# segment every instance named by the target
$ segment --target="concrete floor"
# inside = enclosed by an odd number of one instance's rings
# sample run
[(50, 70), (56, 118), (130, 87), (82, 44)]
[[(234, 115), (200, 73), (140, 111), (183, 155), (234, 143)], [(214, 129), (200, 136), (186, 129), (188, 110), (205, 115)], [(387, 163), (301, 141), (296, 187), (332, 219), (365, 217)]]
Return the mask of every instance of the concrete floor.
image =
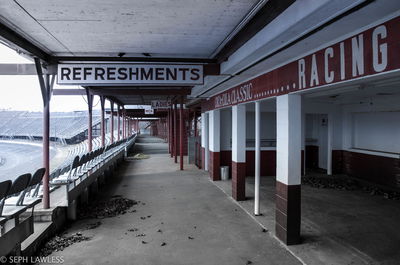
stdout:
[[(385, 200), (382, 196), (372, 196), (361, 191), (351, 191), (314, 188), (303, 184), (302, 189), (302, 244), (288, 247), (292, 252), (307, 264), (393, 264), (400, 264), (400, 231), (397, 226), (400, 222), (400, 201)], [(260, 224), (270, 229), (274, 236), (275, 218), (275, 182), (274, 177), (261, 177), (260, 202), (262, 216), (253, 217)], [(246, 180), (246, 190), (247, 200), (242, 202), (235, 202), (251, 216), (253, 216), (254, 208), (254, 178), (249, 176)], [(231, 181), (219, 181), (214, 183), (230, 197), (231, 191)]]
[[(62, 256), (65, 260), (64, 264), (230, 264), (302, 264), (299, 260), (294, 256), (269, 233), (262, 232), (261, 226), (210, 181), (206, 173), (195, 168), (186, 166), (185, 171), (180, 171), (166, 152), (167, 145), (156, 141), (148, 142), (147, 137), (136, 144), (136, 151), (150, 154), (150, 159), (136, 160), (128, 158), (117, 173), (113, 184), (104, 192), (103, 196), (121, 195), (128, 198), (141, 201), (139, 205), (135, 206), (136, 211), (112, 218), (102, 219), (102, 225), (92, 230), (85, 230), (86, 225), (96, 220), (84, 220), (76, 222), (68, 230), (68, 234), (80, 231), (85, 235), (94, 237), (89, 241), (77, 243), (59, 252), (55, 252), (51, 256)], [(132, 228), (137, 228), (138, 232), (128, 232)], [(142, 238), (135, 235), (144, 233)], [(166, 246), (160, 246), (164, 241)], [(143, 221), (140, 217), (147, 217)], [(143, 240), (148, 244), (142, 244)]]

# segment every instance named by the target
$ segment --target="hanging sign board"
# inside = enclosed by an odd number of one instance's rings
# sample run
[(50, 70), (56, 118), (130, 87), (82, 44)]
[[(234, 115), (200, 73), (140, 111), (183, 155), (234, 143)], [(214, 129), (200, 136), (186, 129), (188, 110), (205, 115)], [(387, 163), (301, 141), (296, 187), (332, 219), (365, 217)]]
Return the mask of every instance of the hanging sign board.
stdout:
[(148, 115), (153, 115), (154, 113), (154, 109), (145, 109), (145, 114)]
[(171, 102), (166, 100), (154, 100), (152, 101), (151, 102), (151, 108), (154, 109), (166, 109), (170, 108), (171, 104)]
[(60, 85), (120, 85), (196, 85), (203, 84), (203, 65), (153, 64), (58, 64), (57, 83)]

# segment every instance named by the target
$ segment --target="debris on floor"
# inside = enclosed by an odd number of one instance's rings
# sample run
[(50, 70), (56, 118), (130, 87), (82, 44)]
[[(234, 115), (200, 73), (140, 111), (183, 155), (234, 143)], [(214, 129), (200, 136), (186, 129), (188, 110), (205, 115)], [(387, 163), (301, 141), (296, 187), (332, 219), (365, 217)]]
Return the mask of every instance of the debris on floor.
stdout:
[(99, 220), (98, 222), (92, 223), (88, 223), (86, 226), (86, 230), (89, 230), (94, 229), (98, 227), (102, 224)]
[(101, 219), (109, 217), (114, 217), (118, 215), (121, 215), (126, 213), (128, 209), (137, 204), (135, 200), (128, 199), (126, 198), (119, 197), (113, 198), (107, 201), (96, 202), (91, 204), (89, 204), (79, 211), (79, 219), (92, 218)]
[(130, 232), (135, 232), (139, 230), (136, 228), (132, 228), (127, 230)]
[(188, 236), (189, 241), (190, 240), (193, 240), (194, 238), (195, 237)]
[(133, 158), (134, 160), (138, 160), (147, 159), (151, 157), (148, 155), (146, 155), (142, 153), (138, 153), (134, 155)]
[(163, 246), (168, 245), (164, 242), (160, 245)]
[(78, 232), (69, 236), (65, 234), (60, 235), (56, 236), (48, 241), (43, 247), (40, 251), (38, 256), (47, 256), (54, 252), (62, 251), (63, 250), (67, 247), (75, 243), (77, 243), (83, 241), (87, 241), (91, 239), (91, 237), (84, 236), (82, 233)]
[(343, 190), (353, 191), (358, 190), (368, 193), (371, 195), (375, 195), (382, 196), (386, 199), (395, 200), (400, 200), (400, 192), (385, 190), (381, 188), (374, 186), (370, 186), (364, 185), (358, 181), (353, 179), (335, 178), (322, 177), (314, 176), (302, 176), (302, 184), (308, 185), (315, 188)]

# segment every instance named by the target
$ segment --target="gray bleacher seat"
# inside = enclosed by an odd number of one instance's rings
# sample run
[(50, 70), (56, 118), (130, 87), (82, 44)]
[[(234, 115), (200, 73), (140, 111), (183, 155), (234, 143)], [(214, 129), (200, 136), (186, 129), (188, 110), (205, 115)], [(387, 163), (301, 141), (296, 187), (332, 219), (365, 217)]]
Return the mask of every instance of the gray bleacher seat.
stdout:
[(11, 219), (17, 216), (26, 210), (29, 207), (21, 205), (24, 195), (25, 197), (26, 189), (30, 182), (32, 175), (30, 174), (22, 174), (18, 178), (14, 180), (8, 192), (7, 197), (5, 201), (2, 213), (2, 217), (9, 219)]
[[(12, 181), (10, 180), (5, 180), (7, 181), (0, 182), (0, 216), (2, 216), (3, 209), (4, 205), (5, 199), (11, 187), (12, 183)], [(0, 225), (4, 223), (7, 219), (8, 218), (1, 217), (0, 220)]]

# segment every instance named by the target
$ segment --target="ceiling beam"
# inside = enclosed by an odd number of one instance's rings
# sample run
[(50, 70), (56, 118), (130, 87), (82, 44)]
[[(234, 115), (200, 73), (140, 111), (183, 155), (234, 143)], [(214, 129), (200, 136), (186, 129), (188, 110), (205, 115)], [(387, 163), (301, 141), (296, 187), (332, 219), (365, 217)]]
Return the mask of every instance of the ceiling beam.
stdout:
[(86, 95), (86, 91), (83, 89), (53, 89), (53, 95), (58, 96), (64, 96), (81, 95)]
[(52, 59), (51, 55), (46, 52), (31, 42), (26, 39), (7, 26), (0, 22), (0, 34), (1, 38), (5, 40), (11, 47), (14, 46), (18, 46), (14, 48), (19, 48), (31, 55), (49, 63), (53, 60), (50, 59)]
[(191, 89), (186, 87), (184, 88), (175, 88), (171, 89), (167, 88), (159, 89), (142, 89), (126, 87), (127, 88), (99, 88), (91, 87), (90, 89), (93, 94), (98, 95), (108, 95), (112, 96), (123, 95), (188, 95), (191, 93)]
[(165, 63), (179, 63), (202, 64), (209, 64), (216, 63), (216, 59), (202, 58), (175, 58), (165, 57), (167, 58), (161, 57), (127, 57), (95, 56), (97, 57), (91, 56), (53, 56), (54, 61), (61, 63), (62, 62), (80, 62), (78, 63), (87, 62), (85, 63), (92, 62), (130, 62), (134, 63), (139, 62), (144, 62)]
[(115, 97), (113, 96), (106, 96), (107, 99), (115, 103), (120, 106), (122, 106), (127, 105), (125, 104), (121, 101)]
[(267, 25), (272, 21), (292, 4), (296, 1), (294, 0), (269, 0), (248, 22), (231, 40), (227, 42), (225, 46), (216, 54), (215, 58), (219, 64), (220, 63), (227, 60), (229, 57), (231, 55), (256, 34)]
[(0, 64), (0, 75), (36, 75), (37, 73), (36, 69), (35, 64)]

